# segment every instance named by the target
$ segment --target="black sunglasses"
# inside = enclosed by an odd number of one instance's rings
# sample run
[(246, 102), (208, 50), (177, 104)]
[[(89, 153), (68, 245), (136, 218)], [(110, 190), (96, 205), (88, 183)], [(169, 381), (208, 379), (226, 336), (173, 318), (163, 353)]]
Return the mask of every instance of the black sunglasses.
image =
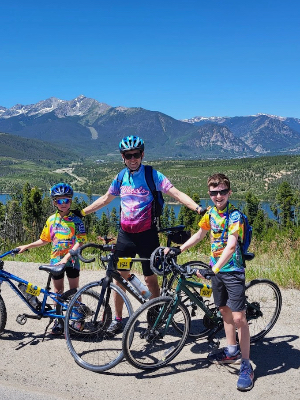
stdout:
[(222, 196), (227, 194), (229, 193), (229, 189), (225, 189), (221, 190), (215, 190), (209, 191), (210, 196), (217, 196), (218, 194)]
[(141, 158), (141, 153), (139, 152), (137, 153), (132, 153), (130, 154), (126, 153), (128, 154), (124, 153), (124, 156), (127, 161), (128, 160), (133, 159), (131, 158), (137, 159)]

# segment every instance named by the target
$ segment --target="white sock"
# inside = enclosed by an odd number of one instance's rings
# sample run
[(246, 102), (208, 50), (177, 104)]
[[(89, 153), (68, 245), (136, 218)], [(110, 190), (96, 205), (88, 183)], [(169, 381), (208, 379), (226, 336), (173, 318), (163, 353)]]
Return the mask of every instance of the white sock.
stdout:
[(228, 355), (232, 355), (236, 353), (238, 348), (238, 347), (237, 343), (236, 345), (228, 345), (227, 348)]

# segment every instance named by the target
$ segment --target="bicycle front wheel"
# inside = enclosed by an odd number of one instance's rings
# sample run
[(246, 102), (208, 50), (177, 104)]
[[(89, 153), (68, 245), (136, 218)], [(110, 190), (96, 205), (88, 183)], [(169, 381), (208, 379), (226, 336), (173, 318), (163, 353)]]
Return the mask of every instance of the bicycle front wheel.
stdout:
[(129, 363), (137, 368), (146, 370), (158, 368), (168, 363), (178, 355), (182, 349), (188, 337), (190, 319), (189, 312), (183, 304), (179, 304), (173, 318), (176, 322), (177, 326), (180, 326), (180, 330), (174, 329), (170, 319), (170, 314), (173, 303), (173, 298), (162, 296), (151, 300), (142, 305), (130, 318), (125, 328), (123, 336), (123, 349), (124, 355)]
[(255, 279), (246, 284), (246, 315), (250, 331), (250, 342), (253, 343), (263, 338), (274, 326), (280, 314), (282, 302), (282, 296), (279, 287), (273, 282), (267, 279)]
[(5, 304), (3, 299), (1, 295), (0, 296), (0, 334), (3, 333), (4, 329), (6, 325), (7, 319), (7, 313)]
[(65, 324), (65, 335), (69, 351), (78, 365), (88, 370), (96, 372), (103, 372), (115, 366), (123, 359), (122, 344), (122, 332), (114, 335), (108, 333), (107, 329), (110, 325), (112, 321), (114, 312), (114, 299), (116, 295), (121, 296), (124, 302), (123, 311), (123, 320), (124, 325), (132, 313), (132, 306), (126, 294), (117, 286), (111, 283), (107, 289), (96, 322), (95, 317), (103, 282), (93, 282), (80, 289), (73, 298), (70, 303), (66, 313)]

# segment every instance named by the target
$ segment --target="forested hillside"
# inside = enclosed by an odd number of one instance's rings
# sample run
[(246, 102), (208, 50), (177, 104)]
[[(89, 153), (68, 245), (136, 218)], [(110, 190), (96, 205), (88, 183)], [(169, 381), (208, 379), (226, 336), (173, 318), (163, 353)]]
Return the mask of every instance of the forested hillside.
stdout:
[[(151, 162), (150, 164), (166, 175), (177, 188), (191, 194), (195, 193), (202, 197), (207, 197), (207, 177), (212, 174), (218, 172), (222, 172), (228, 175), (232, 183), (233, 194), (233, 198), (238, 199), (245, 199), (245, 195), (249, 191), (253, 192), (259, 199), (263, 200), (272, 201), (279, 185), (284, 181), (288, 182), (295, 191), (300, 190), (300, 179), (299, 175), (300, 165), (300, 156), (276, 156), (272, 157), (268, 157), (222, 160), (170, 161), (163, 161)], [(107, 164), (103, 163), (99, 164), (81, 164), (75, 165), (73, 171), (76, 175), (88, 178), (87, 183), (73, 182), (78, 190), (95, 193), (102, 194), (106, 191), (112, 179), (122, 167), (122, 162)], [(145, 159), (144, 164), (148, 163)]]
[[(271, 157), (249, 158), (223, 160), (158, 161), (149, 163), (165, 174), (178, 189), (191, 194), (195, 193), (201, 197), (207, 197), (207, 190), (206, 181), (208, 176), (217, 172), (223, 172), (228, 175), (232, 183), (233, 199), (245, 199), (246, 193), (250, 191), (261, 200), (272, 201), (280, 184), (285, 181), (289, 183), (294, 191), (300, 191), (300, 156), (275, 156)], [(10, 193), (27, 182), (43, 191), (48, 191), (51, 185), (59, 181), (66, 181), (72, 184), (75, 190), (87, 193), (103, 194), (107, 189), (115, 175), (124, 167), (121, 161), (114, 163), (84, 161), (68, 164), (68, 159), (63, 158), (50, 161), (46, 159), (42, 160), (22, 161), (11, 157), (0, 157), (0, 193)], [(147, 159), (143, 162), (147, 165)]]

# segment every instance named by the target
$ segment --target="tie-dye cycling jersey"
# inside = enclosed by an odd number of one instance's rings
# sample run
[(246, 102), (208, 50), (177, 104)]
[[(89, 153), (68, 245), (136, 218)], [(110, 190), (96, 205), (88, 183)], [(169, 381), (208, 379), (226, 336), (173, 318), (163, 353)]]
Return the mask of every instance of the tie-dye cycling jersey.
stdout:
[[(50, 264), (55, 264), (60, 261), (77, 242), (84, 243), (88, 240), (87, 239), (84, 225), (81, 219), (71, 212), (66, 216), (62, 218), (58, 212), (50, 216), (47, 220), (39, 239), (52, 243), (51, 253), (50, 258)], [(77, 258), (76, 258), (74, 267), (79, 269), (79, 262)]]
[[(238, 232), (240, 238), (243, 237), (244, 226), (242, 217), (240, 213), (234, 206), (229, 203), (227, 208), (221, 211), (219, 211), (214, 207), (208, 210), (199, 223), (200, 227), (205, 230), (210, 230), (211, 249), (210, 264), (212, 268), (215, 265), (227, 244), (228, 236), (236, 232)], [(239, 243), (237, 243), (236, 249), (229, 261), (223, 266), (220, 272), (225, 272), (236, 271), (243, 272), (244, 270), (242, 255)], [(229, 219), (227, 219), (227, 214), (229, 211)]]
[[(139, 233), (151, 229), (152, 223), (151, 209), (152, 209), (153, 196), (146, 182), (144, 165), (141, 165), (140, 169), (131, 174), (128, 168), (123, 177), (121, 188), (117, 180), (117, 175), (109, 188), (109, 193), (114, 196), (121, 196), (121, 228), (125, 231), (131, 233)], [(153, 179), (157, 190), (165, 193), (173, 186), (169, 180), (161, 173), (153, 169)]]

